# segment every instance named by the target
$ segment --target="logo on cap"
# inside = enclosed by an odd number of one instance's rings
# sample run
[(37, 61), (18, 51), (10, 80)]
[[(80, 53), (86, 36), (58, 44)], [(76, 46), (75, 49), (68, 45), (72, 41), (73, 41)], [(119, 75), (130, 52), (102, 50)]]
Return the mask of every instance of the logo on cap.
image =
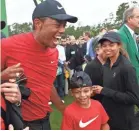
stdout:
[(61, 7), (57, 6), (57, 7), (60, 11), (63, 7)]

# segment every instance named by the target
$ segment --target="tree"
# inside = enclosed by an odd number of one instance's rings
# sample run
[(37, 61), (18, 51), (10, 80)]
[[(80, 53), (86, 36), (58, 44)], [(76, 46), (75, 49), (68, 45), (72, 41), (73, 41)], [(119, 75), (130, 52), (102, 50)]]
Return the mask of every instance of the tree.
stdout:
[(70, 26), (67, 27), (65, 31), (65, 34), (68, 35), (73, 35), (75, 32), (75, 27), (70, 25)]
[[(114, 23), (115, 23), (115, 28), (118, 29), (119, 29), (119, 28), (123, 23), (123, 14), (127, 8), (129, 8), (130, 5), (135, 6), (139, 6), (139, 3), (135, 1), (131, 1), (130, 3), (123, 3), (119, 5), (117, 10), (116, 13), (116, 19)], [(139, 29), (137, 29), (136, 32), (139, 33)]]
[(114, 14), (112, 12), (108, 15), (110, 16), (104, 20), (102, 24), (102, 25), (101, 29), (103, 27), (108, 29), (109, 30), (113, 29), (114, 27)]
[(30, 21), (29, 23), (25, 22), (26, 23), (18, 24), (20, 23), (15, 23), (11, 25), (8, 26), (9, 31), (9, 35), (13, 35), (23, 33), (32, 31), (32, 24)]
[[(98, 23), (97, 25), (87, 26), (89, 25), (85, 26), (81, 26), (81, 21), (80, 21), (77, 23), (77, 27), (76, 27), (72, 25), (68, 25), (70, 26), (66, 27), (65, 32), (65, 36), (70, 35), (74, 35), (76, 39), (77, 38), (78, 38), (83, 35), (83, 32), (88, 31), (92, 32), (91, 33), (91, 37), (92, 35), (93, 37), (99, 34), (101, 28), (104, 27), (102, 28), (107, 28), (108, 30), (115, 29), (120, 29), (118, 28), (122, 25), (123, 21), (123, 14), (126, 9), (130, 7), (128, 6), (131, 5), (138, 6), (139, 4), (139, 3), (135, 1), (131, 1), (130, 3), (123, 3), (119, 5), (116, 12), (116, 16), (114, 18), (114, 14), (111, 12), (107, 18), (106, 17), (102, 23)], [(26, 23), (28, 22), (20, 24), (19, 23), (15, 23), (7, 27), (9, 27), (9, 35), (12, 35), (21, 33), (28, 32), (32, 31), (32, 23)], [(139, 33), (139, 29), (137, 30), (135, 31)], [(43, 1), (41, 0), (34, 0), (37, 1)]]
[(123, 14), (126, 9), (129, 8), (129, 3), (123, 3), (119, 5), (117, 10), (116, 13), (116, 17), (115, 24), (119, 26), (122, 25), (123, 21)]

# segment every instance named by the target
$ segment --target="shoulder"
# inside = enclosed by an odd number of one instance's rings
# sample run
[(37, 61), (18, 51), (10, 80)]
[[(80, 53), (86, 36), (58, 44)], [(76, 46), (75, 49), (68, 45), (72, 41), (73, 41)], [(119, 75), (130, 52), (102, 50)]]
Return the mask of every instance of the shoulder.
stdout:
[(92, 61), (88, 63), (87, 64), (84, 70), (86, 72), (90, 71), (88, 72), (90, 72), (93, 67), (94, 69), (94, 62)]
[(47, 52), (46, 50), (47, 54), (49, 54), (49, 56), (58, 56), (58, 49), (56, 48), (48, 48)]
[(92, 60), (92, 61), (88, 63), (86, 67), (91, 69), (95, 69), (93, 68), (97, 69), (101, 66), (102, 66), (100, 62), (96, 59)]
[[(127, 31), (125, 30), (128, 30), (126, 26), (124, 24), (119, 30), (118, 32), (121, 37), (127, 36), (126, 35)], [(125, 32), (126, 32), (126, 33), (125, 34)]]
[(125, 31), (127, 28), (125, 24), (123, 24), (120, 28), (118, 32), (120, 32), (120, 33)]
[(69, 105), (65, 108), (64, 115), (72, 116), (76, 115), (76, 111), (77, 111), (75, 106), (75, 102), (73, 102), (73, 103)]
[(122, 55), (121, 57), (121, 61), (123, 61), (120, 63), (124, 64), (125, 67), (133, 67), (130, 61), (129, 60), (129, 59)]
[(125, 57), (123, 55), (121, 58), (121, 70), (124, 72), (131, 72), (129, 71), (134, 70), (134, 68), (130, 61)]
[(70, 104), (66, 107), (66, 111), (70, 110), (74, 110), (76, 105), (76, 103), (74, 102)]
[(92, 100), (92, 110), (95, 109), (101, 113), (103, 113), (101, 112), (105, 110), (103, 106), (100, 102), (96, 100)]
[(20, 46), (18, 45), (22, 44), (22, 41), (25, 41), (29, 39), (31, 35), (31, 33), (24, 33), (22, 34), (14, 35), (7, 38), (5, 38), (1, 40), (1, 44), (2, 48), (10, 48), (11, 46), (11, 48), (16, 46)]
[(91, 98), (92, 107), (98, 108), (102, 107), (102, 105), (99, 101), (95, 100), (92, 100)]
[(91, 73), (99, 69), (99, 67), (100, 67), (95, 59), (93, 60), (87, 64), (84, 71), (87, 73)]
[(96, 59), (95, 59), (91, 61), (87, 64), (88, 65), (86, 66), (91, 68), (92, 66), (92, 68), (95, 67), (96, 63), (97, 63)]
[(119, 30), (118, 32), (120, 33), (121, 32), (124, 30), (124, 25), (122, 25)]

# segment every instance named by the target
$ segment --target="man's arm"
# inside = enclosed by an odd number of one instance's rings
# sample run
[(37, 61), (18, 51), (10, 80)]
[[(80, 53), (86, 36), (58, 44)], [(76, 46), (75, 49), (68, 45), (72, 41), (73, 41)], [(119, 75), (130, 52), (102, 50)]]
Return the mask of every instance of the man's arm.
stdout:
[(4, 83), (0, 85), (0, 92), (3, 93), (4, 93), (5, 99), (11, 103), (15, 103), (16, 104), (21, 102), (21, 94), (17, 84), (13, 83)]
[(63, 103), (58, 95), (56, 90), (54, 86), (53, 86), (50, 98), (53, 103), (61, 113), (63, 113), (65, 109), (66, 105), (65, 107), (65, 103), (64, 105)]
[(5, 51), (5, 45), (3, 44), (6, 44), (6, 40), (2, 39), (4, 40), (1, 40), (1, 44), (0, 48), (1, 52), (1, 71), (3, 71), (6, 67), (5, 68), (6, 65), (7, 55)]
[(18, 77), (18, 73), (19, 75), (24, 72), (23, 68), (21, 68), (21, 64), (19, 62), (18, 64), (11, 66), (7, 68), (1, 72), (1, 80), (17, 79), (16, 78)]

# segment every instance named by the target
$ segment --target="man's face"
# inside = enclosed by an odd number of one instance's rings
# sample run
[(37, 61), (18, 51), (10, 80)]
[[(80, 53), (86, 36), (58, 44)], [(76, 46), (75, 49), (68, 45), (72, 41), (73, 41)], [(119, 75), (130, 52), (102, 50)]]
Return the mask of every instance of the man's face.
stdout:
[(139, 28), (139, 8), (135, 8), (133, 12), (133, 17), (131, 17), (128, 19), (128, 23), (134, 28)]
[(71, 45), (74, 45), (76, 42), (76, 40), (74, 36), (72, 36), (71, 35), (70, 40)]
[(72, 89), (72, 94), (78, 103), (83, 106), (88, 105), (90, 98), (92, 94), (92, 88), (90, 87), (84, 87), (82, 88), (78, 88)]
[(66, 39), (62, 39), (61, 42), (61, 43), (64, 47), (66, 44)]
[(46, 47), (55, 48), (57, 44), (57, 37), (61, 36), (61, 34), (63, 34), (65, 30), (66, 22), (64, 21), (59, 21), (49, 18), (45, 18), (41, 19), (35, 19), (34, 22), (35, 27), (35, 31), (37, 35), (36, 40), (41, 44)]

